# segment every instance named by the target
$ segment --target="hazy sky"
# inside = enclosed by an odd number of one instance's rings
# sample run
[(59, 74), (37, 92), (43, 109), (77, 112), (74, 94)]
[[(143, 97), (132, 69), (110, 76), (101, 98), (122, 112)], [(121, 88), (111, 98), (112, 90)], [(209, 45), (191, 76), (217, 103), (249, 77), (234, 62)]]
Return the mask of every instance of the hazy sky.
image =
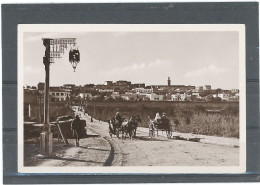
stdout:
[(239, 87), (239, 57), (238, 32), (220, 32), (103, 32), (69, 33), (24, 33), (24, 45), (23, 49), (24, 59), (24, 85), (36, 85), (40, 82), (44, 82), (45, 74), (42, 58), (44, 55), (45, 48), (42, 43), (42, 38), (67, 38), (76, 37), (81, 56), (81, 60), (77, 67), (75, 73), (68, 59), (68, 54), (69, 50), (63, 55), (62, 59), (58, 59), (54, 64), (51, 64), (50, 81), (50, 86), (59, 86), (68, 83), (79, 85), (89, 84), (87, 83), (102, 84), (108, 80), (116, 81), (119, 80), (126, 80), (135, 83), (145, 83), (149, 85), (155, 84), (166, 85), (168, 76), (171, 77), (171, 81), (172, 85), (212, 85), (212, 88), (219, 88), (230, 89)]

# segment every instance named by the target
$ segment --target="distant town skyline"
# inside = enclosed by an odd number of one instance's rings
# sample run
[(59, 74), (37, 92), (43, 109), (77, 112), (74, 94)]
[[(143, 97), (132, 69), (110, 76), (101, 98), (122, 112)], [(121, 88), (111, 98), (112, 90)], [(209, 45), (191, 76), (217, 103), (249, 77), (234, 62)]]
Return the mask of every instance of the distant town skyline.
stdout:
[[(144, 87), (151, 86), (171, 86), (169, 87), (178, 86), (188, 86), (203, 87), (208, 86), (212, 87), (211, 84), (205, 84), (196, 86), (191, 84), (187, 85), (179, 84), (169, 84), (171, 85), (165, 84), (146, 84), (141, 82), (139, 83), (133, 83), (130, 81), (127, 82), (131, 82), (132, 85), (137, 84), (143, 84), (146, 86)], [(100, 85), (107, 85), (104, 83), (96, 84), (92, 83), (84, 84), (66, 83), (64, 84), (58, 84), (54, 86), (50, 86), (53, 87), (61, 87), (65, 85), (71, 85), (80, 86), (84, 87), (86, 85), (90, 85), (94, 84), (95, 86)], [(25, 84), (24, 87), (28, 86), (29, 87), (37, 87), (39, 83), (42, 83), (44, 84), (44, 82), (40, 82), (37, 84), (35, 85)], [(119, 80), (115, 81), (111, 81), (114, 83), (118, 81), (128, 81), (126, 80)], [(229, 89), (222, 89), (224, 90), (228, 90), (237, 89), (239, 88), (233, 88)], [(216, 88), (212, 88), (215, 89), (219, 89), (219, 87), (214, 87)], [(109, 81), (104, 81), (107, 82)], [(108, 84), (107, 86), (109, 86)], [(168, 81), (167, 82), (168, 84)]]
[(50, 68), (50, 86), (60, 86), (64, 84), (73, 84), (77, 85), (94, 84), (104, 84), (105, 81), (112, 81), (125, 80), (134, 83), (144, 83), (147, 85), (167, 85), (167, 80), (170, 76), (172, 85), (187, 85), (198, 86), (211, 85), (213, 89), (219, 88), (224, 89), (239, 89), (239, 45), (238, 32), (227, 31), (211, 32), (198, 31), (196, 32), (103, 32), (47, 33), (40, 33), (28, 32), (24, 33), (23, 53), (24, 69), (24, 85), (36, 86), (40, 82), (44, 82), (45, 76), (44, 66), (42, 60), (45, 48), (42, 43), (42, 38), (50, 38), (73, 37), (77, 38), (77, 43), (81, 56), (81, 60), (74, 73), (71, 65), (68, 60), (68, 54), (69, 50), (67, 50), (62, 58), (57, 60)]

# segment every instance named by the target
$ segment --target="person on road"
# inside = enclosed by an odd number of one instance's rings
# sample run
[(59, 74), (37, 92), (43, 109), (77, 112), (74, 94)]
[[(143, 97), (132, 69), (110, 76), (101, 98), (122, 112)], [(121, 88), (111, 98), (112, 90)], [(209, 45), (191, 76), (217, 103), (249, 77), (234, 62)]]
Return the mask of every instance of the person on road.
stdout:
[(116, 131), (116, 124), (115, 126), (116, 120), (114, 116), (111, 120), (111, 122), (114, 134)]
[(163, 113), (163, 116), (161, 118), (162, 122), (169, 122), (169, 119), (166, 115), (166, 113)]
[(161, 118), (160, 114), (158, 113), (156, 113), (155, 120), (156, 123), (158, 123), (158, 120), (162, 119)]
[(71, 129), (73, 133), (73, 135), (76, 140), (75, 146), (79, 146), (79, 141), (81, 137), (81, 128), (82, 130), (81, 126), (81, 122), (79, 116), (77, 115), (75, 119), (73, 121), (71, 125)]
[(117, 112), (115, 116), (115, 120), (117, 121), (119, 125), (122, 125), (123, 120), (119, 112)]

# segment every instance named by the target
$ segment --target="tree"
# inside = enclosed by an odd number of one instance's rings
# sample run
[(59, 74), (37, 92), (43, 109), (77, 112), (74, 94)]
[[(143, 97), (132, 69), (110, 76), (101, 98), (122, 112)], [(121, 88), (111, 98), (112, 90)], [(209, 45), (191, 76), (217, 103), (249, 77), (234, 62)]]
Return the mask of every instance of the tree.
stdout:
[(214, 97), (214, 101), (217, 102), (221, 102), (221, 98), (220, 97), (216, 97), (215, 99)]
[(110, 96), (106, 98), (105, 101), (110, 101), (108, 102), (116, 101)]
[(205, 97), (209, 95), (210, 94), (209, 91), (205, 90), (207, 91), (203, 91), (199, 92), (199, 94), (201, 97)]
[(97, 95), (98, 96), (94, 96), (92, 100), (95, 101), (103, 101), (104, 99), (104, 97)]

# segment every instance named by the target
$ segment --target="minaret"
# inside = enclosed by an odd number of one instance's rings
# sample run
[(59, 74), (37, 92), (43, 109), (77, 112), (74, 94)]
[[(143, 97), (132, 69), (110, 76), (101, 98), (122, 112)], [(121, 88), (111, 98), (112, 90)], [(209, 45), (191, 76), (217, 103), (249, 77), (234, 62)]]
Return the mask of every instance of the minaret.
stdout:
[(169, 76), (167, 82), (168, 80), (168, 85), (170, 88), (171, 84), (171, 81)]

